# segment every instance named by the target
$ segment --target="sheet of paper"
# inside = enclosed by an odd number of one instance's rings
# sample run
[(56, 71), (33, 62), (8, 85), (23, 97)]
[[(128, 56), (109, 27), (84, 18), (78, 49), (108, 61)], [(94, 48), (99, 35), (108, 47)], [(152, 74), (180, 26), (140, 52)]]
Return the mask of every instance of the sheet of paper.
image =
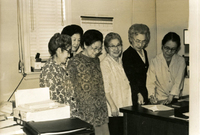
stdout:
[(8, 128), (6, 128), (0, 129), (0, 134), (3, 135), (25, 135), (25, 133), (23, 131), (22, 126), (16, 125)]
[(16, 122), (12, 120), (4, 120), (6, 121), (1, 121), (0, 124), (0, 128), (7, 127), (5, 126), (10, 126), (16, 124)]
[(163, 105), (142, 105), (142, 107), (143, 107), (150, 110), (155, 111), (166, 111), (174, 109), (173, 108)]
[(15, 97), (16, 107), (20, 106), (19, 105), (31, 103), (45, 101), (50, 99), (49, 88), (37, 88), (33, 89), (29, 89), (17, 90), (15, 93)]

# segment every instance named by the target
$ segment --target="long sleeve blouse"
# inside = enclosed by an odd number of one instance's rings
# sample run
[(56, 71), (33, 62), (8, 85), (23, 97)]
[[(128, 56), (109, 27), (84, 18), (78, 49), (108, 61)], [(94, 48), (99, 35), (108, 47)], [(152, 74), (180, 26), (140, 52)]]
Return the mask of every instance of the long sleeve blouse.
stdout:
[[(128, 79), (127, 78), (123, 68), (121, 58), (119, 58), (119, 62), (116, 62), (108, 53), (107, 55), (101, 62), (101, 68), (103, 76), (105, 91), (105, 92), (110, 94), (112, 98), (118, 109), (122, 107), (128, 106), (132, 105), (131, 94), (131, 90)], [(109, 116), (111, 116), (110, 108), (109, 110), (108, 108)], [(120, 115), (122, 115), (121, 112)]]
[(151, 60), (151, 61), (147, 74), (147, 82), (146, 84), (148, 91), (149, 96), (154, 95), (159, 99), (157, 100), (165, 100), (170, 95), (168, 94), (174, 95), (177, 99), (179, 96), (180, 92), (183, 88), (184, 80), (185, 67), (186, 67), (184, 58), (176, 54), (173, 55), (170, 65), (168, 66), (165, 59), (163, 55), (163, 53), (161, 53)]

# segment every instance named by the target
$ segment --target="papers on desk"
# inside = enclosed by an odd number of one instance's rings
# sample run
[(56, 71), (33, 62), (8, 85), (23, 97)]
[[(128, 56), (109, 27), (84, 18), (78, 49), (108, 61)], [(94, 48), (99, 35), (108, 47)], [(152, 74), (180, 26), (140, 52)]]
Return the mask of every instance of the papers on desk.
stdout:
[(25, 133), (23, 131), (22, 126), (18, 125), (17, 125), (7, 128), (0, 129), (0, 134), (3, 135), (24, 135)]
[(9, 114), (9, 116), (12, 112), (13, 106), (12, 108), (12, 103), (10, 102), (1, 102), (0, 105), (0, 112), (5, 114)]
[(3, 135), (15, 135), (24, 134), (22, 127), (23, 126), (17, 125), (16, 126), (16, 122), (12, 120), (8, 119), (9, 120), (1, 121), (0, 124), (0, 134)]
[(163, 105), (143, 105), (141, 106), (147, 109), (154, 111), (152, 112), (159, 111), (164, 111), (173, 110), (173, 108)]

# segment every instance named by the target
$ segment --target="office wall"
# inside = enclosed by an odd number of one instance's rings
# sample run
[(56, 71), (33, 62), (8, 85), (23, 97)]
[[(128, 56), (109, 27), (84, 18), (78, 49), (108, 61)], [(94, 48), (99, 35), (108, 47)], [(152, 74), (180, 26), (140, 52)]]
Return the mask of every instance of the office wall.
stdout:
[(156, 13), (157, 31), (157, 53), (160, 53), (161, 51), (161, 41), (165, 34), (166, 34), (171, 31), (175, 32), (180, 36), (181, 40), (181, 49), (179, 52), (180, 55), (183, 55), (185, 49), (183, 43), (183, 31), (184, 29), (188, 29), (189, 13), (189, 0), (169, 0), (165, 1), (161, 0), (156, 0)]
[(137, 23), (141, 23), (145, 24), (149, 27), (150, 31), (151, 37), (148, 47), (146, 48), (148, 55), (149, 61), (154, 57), (156, 56), (157, 52), (156, 50), (157, 46), (156, 42), (157, 33), (156, 18), (155, 14), (156, 10), (155, 4), (155, 0), (133, 0), (133, 12), (132, 10), (133, 15), (132, 20), (132, 24)]
[[(19, 55), (18, 51), (17, 22), (17, 5), (16, 0), (0, 0), (0, 6), (1, 4), (0, 13), (1, 13), (0, 20), (1, 37), (0, 38), (0, 101), (4, 101), (8, 99), (12, 92), (16, 88), (22, 77), (22, 74), (18, 73), (18, 67)], [(34, 80), (23, 80), (20, 86), (19, 85), (19, 89), (33, 88), (38, 87), (39, 83), (38, 79)]]
[(133, 12), (132, 23), (143, 23), (149, 26), (151, 34), (151, 39), (149, 45), (146, 49), (148, 53), (149, 60), (152, 60), (150, 59), (156, 56), (154, 55), (161, 53), (161, 41), (164, 35), (170, 31), (173, 31), (180, 35), (182, 46), (182, 47), (180, 51), (179, 52), (180, 56), (186, 54), (184, 53), (185, 49), (183, 43), (183, 30), (188, 28), (189, 14), (189, 0), (166, 0), (168, 1), (160, 0), (143, 0), (137, 1), (139, 0), (133, 0)]
[(121, 37), (123, 41), (124, 47), (125, 50), (129, 45), (128, 36), (128, 30), (131, 25), (132, 13), (132, 0), (81, 0), (71, 0), (71, 17), (72, 15), (71, 22), (73, 23), (80, 24), (80, 16), (91, 16), (110, 17), (114, 17), (114, 27), (113, 31), (120, 34)]

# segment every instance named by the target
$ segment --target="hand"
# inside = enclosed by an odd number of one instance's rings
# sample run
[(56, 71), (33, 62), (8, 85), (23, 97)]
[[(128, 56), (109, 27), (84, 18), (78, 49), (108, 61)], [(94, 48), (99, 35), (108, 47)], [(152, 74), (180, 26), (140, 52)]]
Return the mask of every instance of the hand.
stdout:
[(115, 104), (112, 108), (111, 106), (111, 115), (114, 116), (118, 116), (119, 114), (118, 108), (117, 108)]
[(145, 103), (144, 100), (143, 95), (142, 97), (141, 93), (138, 93), (138, 104), (144, 104)]
[(163, 101), (163, 104), (170, 104), (172, 101), (174, 97), (175, 96), (170, 94), (167, 99)]
[(155, 104), (159, 101), (158, 100), (154, 95), (151, 95), (150, 98), (150, 102), (151, 104)]

